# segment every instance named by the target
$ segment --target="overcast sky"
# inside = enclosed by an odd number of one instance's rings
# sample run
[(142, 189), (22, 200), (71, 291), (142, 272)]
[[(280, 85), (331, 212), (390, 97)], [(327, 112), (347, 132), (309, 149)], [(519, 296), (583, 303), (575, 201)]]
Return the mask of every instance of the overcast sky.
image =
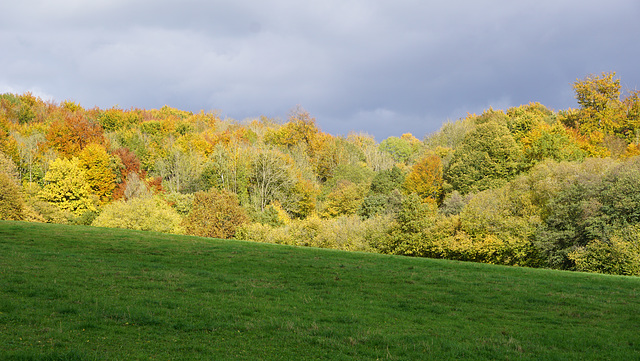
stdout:
[(217, 110), (225, 117), (241, 120), (262, 115), (284, 119), (297, 104), (309, 111), (323, 131), (336, 135), (352, 131), (372, 133), (378, 141), (410, 132), (421, 139), (445, 123), (491, 107), (502, 109), (536, 101), (556, 110), (577, 106), (571, 86), (577, 78), (615, 70), (625, 89), (640, 89), (640, 0), (503, 0), (489, 1), (333, 0), (311, 1), (287, 0), (175, 0), (22, 0), (1, 2), (0, 9), (0, 92), (31, 93), (58, 101), (70, 99), (86, 107), (157, 108), (166, 105), (195, 112)]

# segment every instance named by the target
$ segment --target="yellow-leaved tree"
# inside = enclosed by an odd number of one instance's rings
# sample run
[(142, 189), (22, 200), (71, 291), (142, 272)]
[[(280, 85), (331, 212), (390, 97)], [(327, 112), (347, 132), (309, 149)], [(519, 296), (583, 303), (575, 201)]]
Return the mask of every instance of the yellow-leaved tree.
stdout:
[(116, 185), (115, 183), (116, 177), (111, 166), (111, 158), (103, 145), (97, 144), (89, 144), (79, 154), (80, 165), (85, 170), (85, 178), (93, 194), (97, 196), (102, 203), (106, 203), (110, 200)]
[(41, 199), (55, 205), (62, 210), (68, 211), (78, 216), (87, 211), (94, 211), (96, 210), (92, 196), (91, 188), (86, 178), (86, 173), (81, 164), (79, 158), (74, 157), (70, 159), (57, 158), (51, 163), (47, 172), (44, 178), (45, 185), (38, 194)]

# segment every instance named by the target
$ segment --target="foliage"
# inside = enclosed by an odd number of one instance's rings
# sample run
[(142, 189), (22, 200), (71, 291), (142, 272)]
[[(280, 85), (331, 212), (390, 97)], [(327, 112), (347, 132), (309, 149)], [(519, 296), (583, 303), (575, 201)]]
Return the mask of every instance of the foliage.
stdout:
[(159, 196), (150, 196), (146, 197), (137, 197), (126, 200), (120, 200), (112, 202), (105, 206), (99, 216), (93, 221), (92, 226), (100, 227), (121, 228), (136, 230), (161, 232), (179, 234), (184, 234), (184, 229), (181, 224), (182, 220), (178, 213)]
[(395, 189), (401, 189), (403, 184), (405, 180), (405, 175), (399, 167), (395, 166), (392, 168), (378, 172), (374, 177), (371, 182), (370, 189), (370, 194), (388, 194)]
[(636, 276), (640, 275), (640, 241), (636, 227), (623, 230), (620, 235), (615, 235), (606, 241), (597, 239), (589, 242), (586, 246), (577, 248), (571, 252), (567, 256), (574, 264), (577, 271), (593, 272), (609, 274), (626, 275), (631, 275)]
[(17, 184), (13, 181), (9, 175), (1, 171), (0, 172), (0, 220), (22, 220), (24, 217), (24, 202), (22, 198), (21, 191)]
[(396, 215), (400, 209), (404, 197), (398, 189), (395, 189), (387, 194), (377, 193), (371, 193), (363, 199), (362, 203), (358, 212), (359, 215), (364, 218), (371, 218), (377, 215)]
[(516, 176), (522, 169), (522, 151), (505, 125), (494, 121), (490, 121), (480, 124), (466, 136), (459, 148), (455, 150), (454, 156), (445, 173), (445, 179), (453, 188), (463, 194), (502, 186), (508, 181)]
[(248, 217), (245, 210), (239, 205), (236, 195), (227, 191), (219, 191), (214, 189), (207, 192), (197, 192), (194, 197), (193, 204), (188, 216), (185, 220), (185, 229), (187, 234), (206, 237), (223, 238), (228, 239), (234, 236), (237, 228), (248, 221)]
[(362, 203), (366, 190), (364, 186), (356, 184), (346, 180), (339, 182), (336, 187), (327, 197), (326, 206), (322, 214), (324, 217), (333, 218), (343, 215), (355, 215)]
[(167, 156), (162, 158), (157, 161), (154, 168), (163, 180), (167, 190), (174, 192), (185, 192), (192, 191), (201, 173), (202, 157), (195, 152), (189, 151), (185, 151), (172, 147), (170, 152)]
[(264, 223), (245, 224), (239, 228), (236, 235), (237, 239), (259, 242), (327, 248), (355, 251), (376, 251), (378, 245), (385, 242), (387, 232), (392, 223), (391, 218), (379, 216), (366, 220), (362, 220), (358, 217), (350, 216), (341, 216), (323, 220), (314, 215), (303, 220), (292, 220), (283, 224), (271, 225)]
[(14, 162), (10, 158), (0, 151), (0, 173), (4, 173), (10, 179), (17, 181), (19, 177), (17, 168)]
[(291, 159), (279, 152), (271, 150), (258, 153), (253, 160), (251, 166), (250, 177), (251, 185), (250, 194), (257, 209), (264, 211), (265, 207), (272, 202), (277, 201), (284, 205), (289, 203), (290, 192), (295, 184), (295, 179), (291, 167)]
[(406, 177), (403, 186), (404, 190), (409, 193), (417, 193), (424, 201), (437, 202), (441, 201), (443, 181), (443, 168), (441, 160), (437, 155), (429, 155), (416, 162), (409, 173)]
[(80, 161), (80, 165), (84, 170), (85, 179), (93, 194), (97, 196), (102, 203), (108, 202), (115, 188), (115, 175), (112, 169), (112, 164), (111, 159), (104, 146), (97, 144), (90, 144), (82, 150), (78, 156)]
[(74, 157), (70, 159), (62, 158), (55, 159), (51, 164), (44, 178), (45, 185), (39, 194), (39, 198), (55, 205), (63, 211), (68, 211), (76, 215), (80, 215), (86, 211), (95, 210), (95, 204), (90, 186), (86, 179), (86, 172), (78, 158)]
[(553, 111), (536, 102), (503, 110), (490, 109), (446, 124), (422, 142), (409, 133), (379, 142), (367, 134), (332, 135), (321, 132), (315, 118), (298, 106), (284, 122), (263, 117), (241, 121), (220, 118), (217, 113), (194, 113), (165, 106), (160, 109), (86, 109), (73, 101), (45, 102), (29, 93), (0, 95), (0, 171), (9, 174), (24, 198), (23, 217), (30, 221), (88, 224), (101, 213), (99, 207), (109, 207), (115, 199), (120, 206), (156, 196), (179, 218), (188, 216), (197, 191), (230, 192), (256, 223), (241, 225), (239, 233), (249, 232), (253, 241), (261, 236), (280, 243), (363, 250), (459, 260), (630, 274), (631, 265), (614, 266), (613, 259), (633, 260), (634, 245), (628, 230), (640, 223), (639, 163), (634, 157), (640, 155), (640, 91), (623, 92), (614, 72), (577, 80), (574, 85), (579, 108)]
[(95, 143), (101, 145), (106, 145), (102, 128), (99, 124), (91, 121), (82, 113), (76, 112), (74, 113), (66, 113), (63, 119), (54, 121), (50, 126), (46, 136), (48, 144), (66, 157), (70, 157), (78, 155), (82, 149), (89, 144)]
[(422, 143), (410, 133), (406, 133), (400, 138), (392, 136), (382, 141), (379, 146), (380, 150), (388, 154), (398, 163), (403, 163), (408, 164), (418, 152)]

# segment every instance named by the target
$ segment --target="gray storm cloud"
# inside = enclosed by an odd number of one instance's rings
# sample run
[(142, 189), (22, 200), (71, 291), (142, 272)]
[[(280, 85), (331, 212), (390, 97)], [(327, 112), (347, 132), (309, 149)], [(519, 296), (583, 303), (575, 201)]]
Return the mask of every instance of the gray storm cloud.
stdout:
[(570, 83), (591, 73), (616, 71), (627, 87), (636, 89), (640, 78), (636, 64), (640, 49), (635, 43), (640, 31), (640, 5), (635, 1), (453, 1), (445, 2), (419, 1), (213, 1), (22, 1), (4, 5), (0, 36), (3, 55), (0, 59), (0, 91), (32, 92), (60, 100), (72, 99), (86, 106), (155, 108), (167, 105), (193, 111), (218, 109), (222, 114), (237, 119), (262, 115), (285, 118), (290, 109), (299, 104), (315, 116), (322, 130), (335, 134), (364, 130), (380, 139), (409, 132), (419, 137), (438, 129), (443, 122), (465, 116), (467, 112), (479, 112), (488, 107), (501, 108), (536, 101), (556, 109), (575, 106)]

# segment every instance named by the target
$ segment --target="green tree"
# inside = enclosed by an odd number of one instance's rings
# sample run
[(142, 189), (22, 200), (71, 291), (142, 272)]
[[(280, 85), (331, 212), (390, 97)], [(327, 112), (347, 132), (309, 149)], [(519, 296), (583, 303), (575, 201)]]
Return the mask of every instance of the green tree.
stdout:
[(18, 144), (21, 163), (21, 170), (22, 178), (31, 182), (35, 181), (34, 176), (39, 180), (43, 175), (41, 169), (39, 169), (37, 161), (41, 156), (41, 146), (45, 141), (45, 135), (37, 131), (34, 131), (29, 134), (24, 136), (17, 132), (13, 132), (12, 135)]
[(405, 180), (405, 175), (401, 169), (397, 166), (393, 166), (392, 168), (378, 172), (375, 175), (371, 182), (370, 189), (370, 194), (388, 194), (395, 189), (400, 189)]
[(577, 140), (572, 136), (570, 132), (559, 123), (556, 123), (551, 126), (545, 123), (541, 123), (528, 131), (520, 140), (524, 147), (523, 151), (526, 163), (533, 165), (546, 159), (552, 159), (558, 161), (572, 161), (581, 160), (587, 157), (587, 152), (583, 150)]
[(461, 145), (456, 151), (445, 173), (445, 180), (456, 190), (463, 194), (502, 186), (515, 177), (523, 168), (522, 160), (523, 156), (521, 148), (517, 145), (506, 125), (494, 121), (490, 121), (478, 125), (474, 130), (468, 133)]
[(245, 210), (241, 207), (235, 194), (224, 190), (221, 191), (213, 189), (207, 192), (196, 192), (192, 208), (184, 223), (187, 234), (206, 237), (221, 238), (226, 239), (233, 238), (238, 227), (248, 222), (248, 217)]
[(380, 150), (388, 154), (398, 163), (403, 163), (408, 164), (418, 152), (422, 143), (408, 132), (399, 138), (392, 136), (382, 141), (379, 145)]
[(155, 168), (156, 172), (163, 178), (165, 184), (169, 191), (176, 192), (187, 192), (193, 189), (201, 175), (203, 159), (198, 153), (191, 151), (184, 151), (173, 147), (167, 156), (156, 161)]

